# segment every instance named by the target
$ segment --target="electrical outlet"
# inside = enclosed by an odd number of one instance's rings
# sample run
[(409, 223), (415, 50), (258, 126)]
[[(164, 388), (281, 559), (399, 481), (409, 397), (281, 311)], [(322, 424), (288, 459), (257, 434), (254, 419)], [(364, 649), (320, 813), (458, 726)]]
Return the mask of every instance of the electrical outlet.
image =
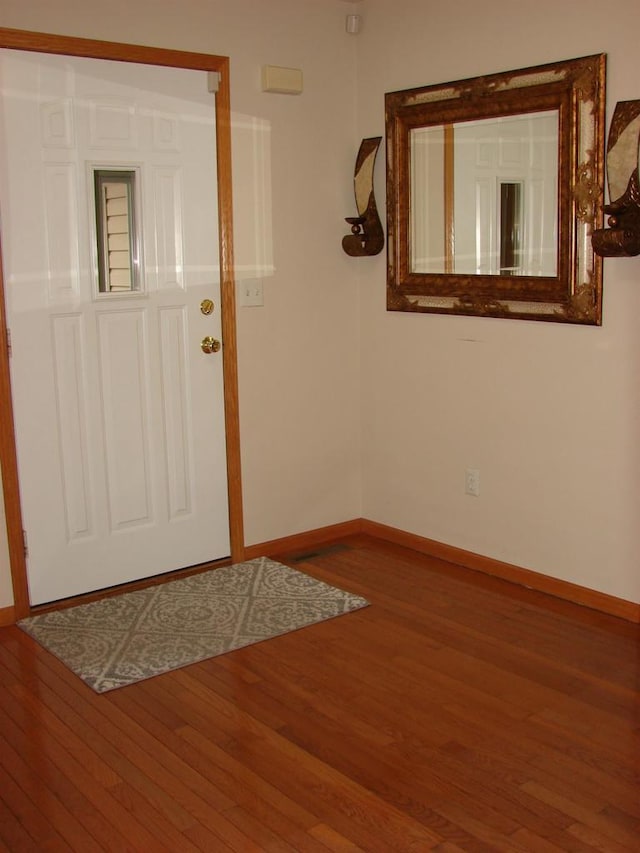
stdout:
[(465, 475), (465, 493), (472, 496), (479, 496), (480, 492), (480, 473), (479, 469), (467, 468)]
[(260, 307), (264, 305), (263, 281), (260, 279), (248, 279), (240, 282), (240, 305), (247, 307)]

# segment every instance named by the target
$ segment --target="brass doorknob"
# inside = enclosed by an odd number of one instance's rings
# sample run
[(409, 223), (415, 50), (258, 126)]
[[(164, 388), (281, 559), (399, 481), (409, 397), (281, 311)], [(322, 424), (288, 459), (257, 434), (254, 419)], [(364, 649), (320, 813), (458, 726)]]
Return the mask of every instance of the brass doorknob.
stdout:
[(207, 336), (202, 339), (201, 344), (201, 348), (203, 352), (207, 354), (216, 353), (220, 350), (221, 346), (220, 341), (210, 336)]

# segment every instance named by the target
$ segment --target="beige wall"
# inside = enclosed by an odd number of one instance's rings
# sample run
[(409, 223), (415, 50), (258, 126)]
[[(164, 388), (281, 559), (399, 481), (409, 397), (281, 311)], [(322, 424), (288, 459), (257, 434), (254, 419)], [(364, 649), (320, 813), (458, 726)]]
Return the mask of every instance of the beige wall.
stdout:
[[(608, 52), (608, 116), (617, 101), (640, 97), (635, 55), (640, 16), (636, 0), (621, 0), (608, 16), (594, 0), (521, 2), (458, 0), (435, 4), (416, 0), (365, 0), (357, 6), (332, 0), (111, 0), (108, 10), (95, 0), (0, 0), (0, 25), (227, 54), (232, 58), (232, 106), (238, 125), (257, 119), (270, 127), (274, 275), (265, 279), (265, 308), (239, 308), (239, 355), (246, 541), (253, 543), (360, 516), (635, 601), (640, 601), (637, 519), (640, 502), (640, 452), (638, 448), (640, 337), (635, 330), (640, 312), (640, 259), (605, 260), (604, 327), (581, 328), (534, 322), (394, 314), (385, 312), (385, 258), (348, 259), (340, 250), (344, 216), (353, 214), (351, 178), (358, 140), (384, 132), (383, 92), (598, 52)], [(303, 68), (306, 92), (298, 98), (260, 93), (259, 68), (266, 63)], [(253, 226), (250, 208), (241, 203), (236, 223), (239, 245), (249, 244)], [(464, 496), (465, 467), (481, 469), (481, 497)], [(344, 33), (344, 14), (355, 11), (363, 15), (364, 27), (357, 37)], [(375, 175), (379, 202), (385, 201), (382, 156)], [(0, 596), (9, 565), (0, 541)], [(242, 174), (235, 174), (239, 200), (245, 197)]]
[[(546, 323), (386, 313), (384, 307), (385, 269), (382, 257), (361, 279), (364, 516), (414, 533), (631, 600), (640, 602), (640, 429), (640, 336), (636, 330), (640, 311), (640, 259), (607, 259), (604, 264), (604, 322), (602, 328), (577, 328)], [(383, 92), (602, 52), (608, 53), (608, 119), (617, 101), (640, 98), (637, 52), (640, 10), (637, 0), (623, 0), (605, 13), (600, 2), (543, 0), (532, 2), (457, 0), (437, 4), (411, 0), (366, 0), (362, 7), (365, 23), (358, 47), (359, 84), (358, 115), (362, 136), (382, 129)], [(481, 469), (481, 497), (464, 495), (464, 471), (467, 466)]]

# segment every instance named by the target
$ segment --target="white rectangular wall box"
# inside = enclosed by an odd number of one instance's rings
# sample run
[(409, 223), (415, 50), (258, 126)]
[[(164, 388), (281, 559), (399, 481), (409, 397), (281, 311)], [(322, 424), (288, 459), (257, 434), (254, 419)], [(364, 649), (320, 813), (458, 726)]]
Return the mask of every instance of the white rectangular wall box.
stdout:
[(303, 90), (303, 75), (300, 69), (282, 67), (266, 65), (262, 67), (262, 90), (265, 92), (287, 94), (300, 94)]

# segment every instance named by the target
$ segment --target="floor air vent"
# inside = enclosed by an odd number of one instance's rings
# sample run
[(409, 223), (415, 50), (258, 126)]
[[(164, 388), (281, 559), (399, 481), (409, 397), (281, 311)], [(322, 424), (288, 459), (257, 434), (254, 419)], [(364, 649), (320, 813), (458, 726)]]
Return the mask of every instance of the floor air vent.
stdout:
[(289, 561), (294, 563), (308, 561), (318, 557), (349, 550), (349, 546), (344, 544), (337, 544), (333, 545), (321, 546), (316, 550), (294, 555), (288, 558)]

